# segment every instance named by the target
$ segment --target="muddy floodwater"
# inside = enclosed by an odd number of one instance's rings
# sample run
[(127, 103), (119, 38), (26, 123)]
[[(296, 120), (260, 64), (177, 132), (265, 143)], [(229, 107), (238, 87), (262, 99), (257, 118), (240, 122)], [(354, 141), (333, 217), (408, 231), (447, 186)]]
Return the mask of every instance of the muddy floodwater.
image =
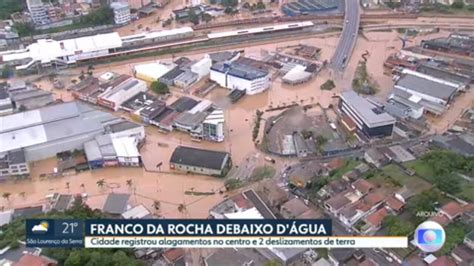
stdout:
[[(227, 98), (228, 90), (221, 88), (215, 89), (204, 98), (211, 100), (224, 110), (226, 122), (226, 138), (223, 143), (193, 142), (187, 134), (175, 132), (166, 134), (159, 132), (156, 127), (146, 126), (147, 136), (146, 143), (141, 151), (145, 168), (110, 168), (88, 171), (75, 175), (51, 179), (39, 179), (40, 174), (53, 172), (56, 163), (53, 159), (37, 162), (32, 165), (32, 179), (18, 182), (9, 181), (1, 184), (0, 193), (11, 192), (10, 200), (0, 199), (0, 205), (6, 208), (28, 206), (45, 201), (45, 196), (52, 193), (88, 193), (87, 201), (92, 207), (101, 208), (105, 201), (106, 194), (111, 192), (130, 193), (132, 206), (142, 203), (152, 212), (154, 199), (161, 202), (160, 215), (167, 217), (185, 217), (202, 218), (207, 217), (209, 209), (223, 199), (224, 195), (219, 193), (225, 182), (220, 178), (171, 173), (168, 164), (172, 152), (176, 146), (183, 145), (230, 152), (235, 165), (240, 165), (257, 152), (251, 135), (256, 109), (264, 110), (268, 108), (295, 103), (302, 104), (318, 103), (325, 107), (335, 103), (334, 94), (349, 89), (357, 63), (365, 52), (369, 52), (367, 64), (369, 72), (379, 85), (378, 95), (382, 100), (387, 96), (393, 85), (391, 77), (383, 73), (383, 62), (390, 54), (398, 51), (402, 45), (397, 32), (371, 32), (359, 37), (355, 50), (343, 75), (336, 74), (324, 68), (311, 82), (295, 86), (282, 84), (281, 79), (277, 77), (268, 91), (257, 95), (245, 96), (237, 103), (231, 104)], [(273, 44), (245, 47), (245, 56), (260, 59), (265, 52), (279, 50), (299, 44), (313, 45), (322, 49), (320, 61), (330, 60), (337, 45), (338, 33), (330, 34), (323, 38), (319, 37), (309, 38), (302, 41), (283, 41)], [(129, 61), (98, 65), (94, 69), (94, 76), (109, 71), (130, 75), (133, 64), (158, 60), (171, 62), (171, 56), (156, 58), (134, 59)], [(68, 91), (53, 89), (50, 81), (45, 78), (37, 83), (43, 89), (52, 91), (57, 99), (68, 101), (73, 100)], [(68, 86), (72, 78), (77, 77), (81, 68), (64, 70), (57, 76)], [(448, 31), (424, 36), (413, 38), (408, 45), (417, 45), (422, 39), (449, 35)], [(331, 91), (322, 91), (319, 86), (329, 79), (333, 79), (337, 87)], [(189, 50), (185, 55), (194, 60), (203, 56), (204, 52), (195, 53)], [(173, 87), (173, 100), (182, 95), (192, 96)], [(215, 193), (211, 195), (201, 196), (189, 195), (189, 191)], [(276, 115), (280, 111), (264, 113), (263, 119)], [(186, 211), (180, 213), (177, 208), (181, 203), (186, 205)], [(98, 187), (97, 182), (102, 178), (107, 184), (102, 188)], [(127, 186), (128, 179), (132, 179), (132, 186)], [(210, 49), (208, 52), (224, 49)], [(262, 155), (258, 162), (263, 163)]]

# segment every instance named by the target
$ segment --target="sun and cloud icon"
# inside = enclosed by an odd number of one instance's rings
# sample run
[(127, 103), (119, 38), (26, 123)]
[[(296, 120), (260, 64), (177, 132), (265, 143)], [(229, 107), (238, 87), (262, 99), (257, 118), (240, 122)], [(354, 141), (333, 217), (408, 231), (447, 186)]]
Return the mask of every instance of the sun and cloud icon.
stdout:
[(49, 223), (46, 221), (41, 221), (40, 223), (34, 226), (33, 225), (32, 232), (37, 233), (45, 233), (47, 232), (49, 227)]

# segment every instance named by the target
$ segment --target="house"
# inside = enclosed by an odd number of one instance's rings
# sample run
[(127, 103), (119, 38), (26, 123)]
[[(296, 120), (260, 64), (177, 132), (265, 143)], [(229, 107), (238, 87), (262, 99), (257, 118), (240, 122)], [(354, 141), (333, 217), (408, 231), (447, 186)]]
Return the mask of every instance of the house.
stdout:
[(429, 264), (431, 266), (456, 266), (458, 265), (453, 258), (452, 258), (448, 256), (444, 255), (436, 259), (436, 260)]
[(393, 196), (391, 196), (387, 198), (385, 202), (385, 205), (392, 213), (397, 214), (402, 210), (405, 205), (405, 203), (399, 200)]
[(59, 212), (63, 212), (72, 207), (73, 203), (74, 203), (74, 199), (73, 195), (55, 193), (51, 201), (51, 209)]
[(260, 249), (256, 249), (256, 251), (271, 261), (276, 261), (280, 263), (280, 264), (284, 266), (289, 265), (294, 265), (300, 259), (301, 259), (304, 253), (307, 249), (305, 248), (262, 248)]
[(297, 166), (292, 167), (288, 175), (289, 182), (293, 185), (297, 187), (304, 188), (310, 185), (312, 181), (316, 178), (324, 176), (328, 174), (325, 167), (319, 163), (312, 162), (310, 163), (303, 163)]
[(356, 250), (355, 249), (347, 248), (337, 248), (333, 249), (330, 249), (328, 253), (328, 257), (331, 263), (336, 266), (341, 265), (343, 265), (352, 258)]
[(396, 119), (391, 116), (378, 105), (375, 103), (359, 95), (352, 90), (344, 92), (340, 95), (339, 110), (349, 118), (352, 122), (356, 124), (358, 130), (362, 132), (369, 137), (380, 137), (391, 136)]
[(114, 216), (118, 216), (125, 212), (128, 208), (128, 203), (130, 195), (128, 194), (114, 193), (110, 193), (107, 197), (106, 201), (102, 209), (103, 212), (110, 215)]
[(442, 206), (439, 212), (445, 215), (451, 220), (453, 220), (461, 216), (463, 212), (463, 210), (462, 206), (458, 203), (454, 201), (452, 201)]
[(341, 211), (347, 204), (351, 203), (351, 199), (350, 201), (345, 195), (351, 191), (349, 190), (339, 193), (325, 201), (324, 206), (330, 212), (335, 215), (338, 215), (339, 211)]
[(308, 209), (308, 210), (297, 216), (296, 219), (320, 219), (324, 217), (324, 215), (321, 211), (317, 211), (313, 209)]
[(226, 152), (207, 150), (182, 146), (178, 146), (174, 151), (170, 159), (170, 168), (179, 171), (190, 172), (207, 175), (220, 176), (226, 176), (232, 165), (230, 154)]
[(28, 163), (25, 158), (24, 150), (20, 149), (19, 150), (15, 150), (7, 152), (3, 157), (0, 157), (0, 178), (11, 176), (25, 176), (29, 175), (29, 167)]
[(369, 213), (373, 212), (379, 207), (382, 202), (384, 198), (380, 194), (376, 193), (370, 193), (349, 205), (347, 205), (339, 212), (338, 216), (339, 220), (349, 228), (353, 226), (357, 221)]
[(237, 249), (233, 248), (223, 248), (217, 250), (204, 259), (204, 265), (209, 266), (231, 265), (240, 266), (249, 266), (254, 265), (254, 261), (249, 257), (244, 254)]
[(112, 143), (116, 153), (117, 158), (119, 165), (124, 166), (133, 166), (138, 167), (141, 163), (141, 157), (137, 147), (138, 143), (137, 139), (133, 137), (121, 137), (119, 138), (112, 138)]
[[(0, 253), (0, 263), (5, 266), (12, 265), (16, 265), (22, 258), (25, 255), (40, 256), (41, 252), (41, 248), (26, 247), (26, 245), (24, 242), (18, 241), (18, 245), (19, 244), (17, 248), (11, 248), (8, 246), (1, 250)], [(32, 266), (28, 264), (27, 266)]]
[(352, 183), (351, 187), (355, 190), (358, 195), (362, 196), (367, 194), (372, 191), (375, 187), (373, 184), (366, 180), (362, 178), (360, 178), (355, 181), (355, 182)]
[(185, 250), (181, 248), (172, 248), (167, 250), (161, 255), (167, 264), (168, 265), (185, 265), (184, 258), (185, 254)]
[(464, 237), (464, 241), (463, 241), (465, 245), (467, 245), (470, 249), (474, 250), (474, 230), (472, 230)]
[(309, 210), (309, 208), (301, 199), (297, 198), (293, 198), (281, 206), (280, 212), (283, 218), (288, 219), (295, 219), (295, 218)]
[(363, 230), (365, 234), (375, 233), (377, 231), (381, 228), (382, 222), (387, 215), (388, 215), (388, 211), (384, 208), (381, 208), (376, 211), (368, 215), (365, 219), (365, 220), (367, 227), (365, 230)]
[(274, 180), (268, 179), (260, 183), (259, 186), (258, 191), (261, 196), (269, 205), (270, 206), (279, 209), (281, 205), (287, 201), (289, 197), (289, 193), (282, 188), (278, 186)]
[(380, 168), (384, 166), (390, 162), (389, 158), (376, 148), (370, 148), (372, 149), (368, 149), (364, 154), (364, 158), (366, 162), (373, 165), (378, 168)]
[(467, 246), (468, 245), (462, 244), (453, 249), (451, 253), (451, 255), (459, 265), (471, 265), (474, 261), (474, 251)]
[(12, 265), (17, 266), (55, 266), (59, 264), (56, 260), (40, 255), (36, 255), (28, 253), (25, 253), (17, 262)]

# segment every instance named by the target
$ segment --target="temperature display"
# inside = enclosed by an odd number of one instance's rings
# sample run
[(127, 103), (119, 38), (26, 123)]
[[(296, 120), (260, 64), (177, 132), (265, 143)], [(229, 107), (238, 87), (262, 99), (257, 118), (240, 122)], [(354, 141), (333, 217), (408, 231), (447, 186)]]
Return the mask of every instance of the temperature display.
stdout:
[(48, 247), (52, 248), (56, 247), (60, 248), (69, 247), (84, 247), (84, 242), (83, 236), (84, 232), (84, 224), (82, 220), (69, 219), (65, 220), (47, 219), (28, 219), (26, 222), (26, 243), (28, 247)]

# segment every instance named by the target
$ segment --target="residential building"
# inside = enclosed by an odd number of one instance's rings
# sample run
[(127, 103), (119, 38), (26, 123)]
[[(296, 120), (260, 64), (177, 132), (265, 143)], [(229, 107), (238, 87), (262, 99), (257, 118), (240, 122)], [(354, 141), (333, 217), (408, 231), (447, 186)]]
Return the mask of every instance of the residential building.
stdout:
[(391, 136), (396, 120), (390, 115), (380, 106), (357, 94), (353, 91), (346, 91), (341, 94), (339, 104), (340, 111), (356, 124), (359, 131), (370, 137), (378, 137)]
[(119, 109), (122, 104), (139, 93), (147, 91), (147, 84), (143, 81), (132, 78), (129, 78), (118, 85), (114, 87), (110, 87), (98, 96), (98, 104), (116, 111)]
[(389, 158), (388, 158), (381, 152), (376, 148), (369, 148), (364, 154), (364, 158), (366, 162), (373, 165), (378, 168), (380, 168), (383, 166), (384, 166), (390, 162)]
[(65, 194), (54, 193), (54, 194), (51, 200), (51, 209), (59, 212), (63, 212), (72, 207), (73, 203), (74, 203), (74, 199), (73, 195)]
[(443, 205), (439, 211), (441, 214), (445, 215), (450, 219), (448, 220), (453, 220), (459, 217), (463, 214), (463, 210), (462, 206), (458, 203), (454, 201), (451, 201)]
[(154, 217), (150, 214), (152, 213), (142, 204), (141, 204), (129, 209), (121, 214), (121, 217), (124, 219), (148, 219)]
[(175, 83), (175, 79), (183, 73), (184, 73), (184, 69), (183, 71), (179, 66), (177, 66), (167, 72), (166, 74), (162, 75), (159, 79), (159, 81), (167, 85), (168, 86), (173, 86)]
[(225, 176), (231, 167), (232, 163), (229, 153), (225, 152), (200, 149), (182, 146), (178, 146), (174, 151), (170, 159), (170, 168), (179, 171), (190, 172), (207, 175), (220, 176)]
[(106, 125), (120, 121), (120, 118), (116, 117), (111, 114), (98, 110), (92, 108), (80, 102), (73, 101), (73, 102), (62, 103), (33, 110), (0, 117), (0, 123), (2, 126), (0, 130), (0, 156), (14, 150), (23, 149), (25, 156), (27, 162), (44, 159), (55, 156), (58, 152), (71, 151), (76, 149), (81, 150), (85, 142), (92, 140), (96, 136), (104, 133)]
[(224, 140), (225, 132), (224, 134), (225, 126), (225, 121), (224, 114), (223, 110), (219, 109), (214, 109), (205, 119), (202, 123), (202, 135), (203, 139), (212, 141), (221, 142)]
[(210, 75), (210, 79), (225, 88), (232, 90), (236, 89), (244, 91), (248, 94), (251, 95), (263, 92), (271, 86), (270, 73), (266, 70), (260, 69), (250, 65), (234, 62), (231, 63), (216, 63), (211, 68)]
[(114, 16), (114, 20), (115, 24), (123, 25), (124, 24), (128, 24), (131, 20), (130, 7), (128, 3), (122, 2), (114, 2), (110, 4), (110, 6), (113, 10)]
[(49, 23), (49, 19), (46, 6), (42, 1), (43, 0), (27, 0), (26, 2), (31, 18), (34, 23), (34, 24), (41, 25), (47, 24)]
[(270, 206), (276, 209), (280, 209), (280, 207), (283, 203), (287, 202), (289, 197), (289, 193), (283, 189), (284, 188), (278, 186), (274, 180), (269, 179), (264, 181), (259, 184), (259, 186), (258, 191), (264, 201)]
[(204, 266), (211, 266), (226, 265), (232, 262), (233, 265), (245, 266), (249, 266), (254, 265), (254, 261), (241, 252), (237, 249), (233, 248), (223, 248), (217, 250), (204, 259)]
[(283, 218), (288, 219), (294, 219), (309, 210), (309, 208), (302, 200), (297, 198), (293, 198), (285, 203), (281, 206), (280, 212)]

